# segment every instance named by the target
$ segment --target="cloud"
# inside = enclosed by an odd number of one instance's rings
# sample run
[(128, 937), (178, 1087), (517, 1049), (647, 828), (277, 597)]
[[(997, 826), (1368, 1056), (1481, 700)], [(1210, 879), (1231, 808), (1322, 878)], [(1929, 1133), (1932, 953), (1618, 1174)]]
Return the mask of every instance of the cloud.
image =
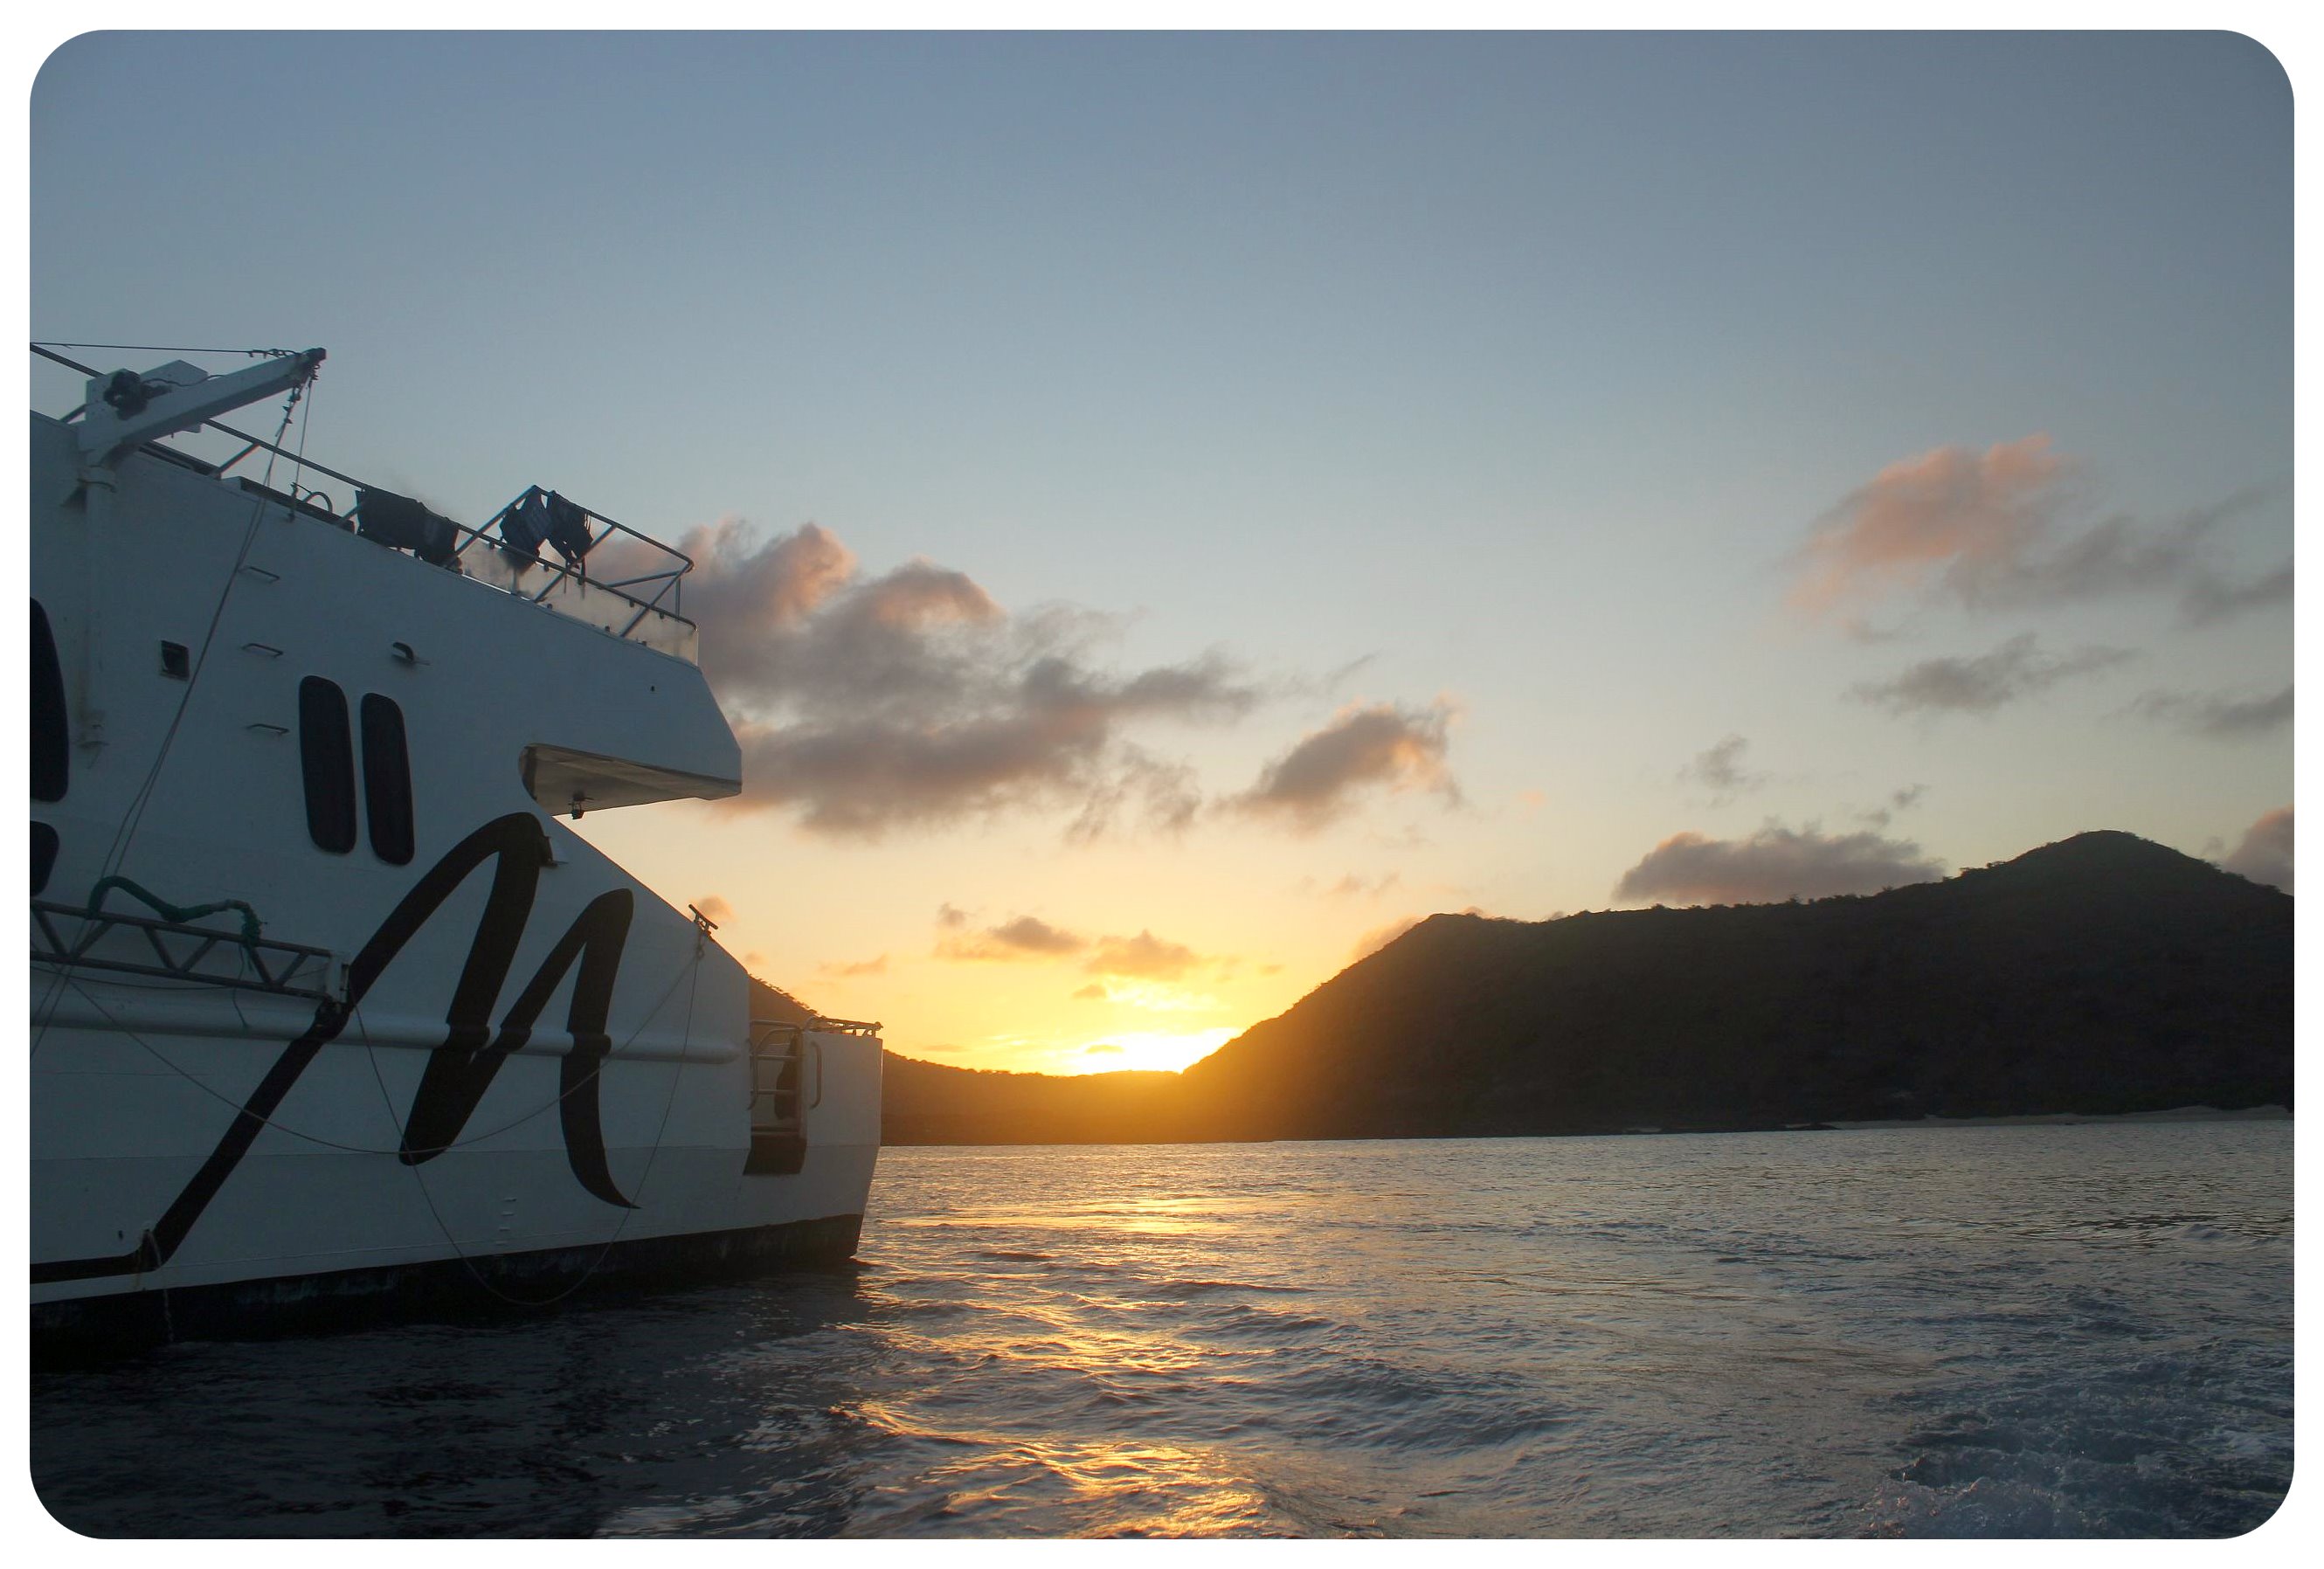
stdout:
[(714, 892), (694, 901), (693, 908), (715, 924), (724, 924), (733, 919), (735, 911), (730, 902)]
[(1794, 607), (1819, 617), (1855, 602), (1919, 584), (1936, 573), (1952, 593), (1972, 597), (1984, 582), (2021, 558), (2029, 541), (2043, 531), (2058, 503), (2057, 485), (2068, 469), (2044, 435), (2037, 434), (1977, 454), (1961, 447), (1946, 447), (1891, 465), (1828, 512), (1796, 558), (1801, 573), (1789, 596)]
[(1135, 809), (1151, 826), (1184, 826), (1199, 804), (1189, 770), (1139, 749), (1123, 733), (1136, 724), (1230, 722), (1250, 710), (1260, 693), (1220, 653), (1123, 673), (1101, 667), (1093, 650), (1119, 623), (1093, 613), (1055, 605), (1012, 616), (968, 576), (919, 558), (870, 577), (838, 538), (813, 523), (768, 540), (732, 519), (691, 531), (679, 545), (696, 563), (685, 586), (685, 611), (700, 623), (702, 668), (733, 724), (743, 752), (744, 790), (715, 810), (790, 809), (813, 832), (865, 837), (1017, 809), (1072, 805), (1072, 835), (1093, 837)]
[(2250, 582), (2237, 585), (2210, 577), (2190, 585), (2181, 601), (2187, 621), (2195, 625), (2209, 625), (2249, 611), (2289, 605), (2293, 594), (2293, 568), (2289, 563)]
[(1109, 994), (1106, 988), (1101, 983), (1093, 982), (1078, 988), (1071, 995), (1071, 1000), (1105, 1000)]
[(1772, 821), (1748, 838), (1718, 841), (1692, 832), (1678, 833), (1658, 844), (1624, 874), (1613, 892), (1616, 900), (1689, 903), (1751, 903), (1877, 892), (1886, 888), (1942, 878), (1943, 865), (1909, 840), (1882, 838), (1868, 831), (1826, 837), (1813, 825), (1795, 832)]
[(1081, 1048), (1084, 1056), (1112, 1055), (1121, 1055), (1125, 1049), (1115, 1044), (1090, 1044)]
[(2293, 716), (2293, 686), (2287, 684), (2281, 691), (2265, 697), (2238, 701), (2221, 695), (2202, 695), (2161, 690), (2149, 691), (2139, 697), (2133, 707), (2148, 717), (2193, 734), (2223, 740), (2255, 739), (2290, 725)]
[(947, 902), (939, 905), (936, 918), (936, 924), (942, 928), (954, 930), (964, 928), (970, 919), (969, 914)]
[(1279, 817), (1304, 832), (1317, 829), (1350, 810), (1357, 795), (1369, 787), (1381, 787), (1392, 792), (1427, 789), (1457, 804), (1459, 789), (1444, 762), (1455, 706), (1441, 697), (1424, 709), (1387, 703), (1343, 707), (1323, 729), (1311, 733), (1264, 769), (1257, 783), (1231, 804), (1251, 815)]
[(1107, 937), (1101, 940), (1084, 968), (1097, 974), (1167, 981), (1179, 979), (1204, 961), (1201, 955), (1184, 945), (1157, 938), (1148, 929), (1132, 937)]
[(2218, 863), (2224, 869), (2256, 881), (2278, 887), (2287, 893), (2292, 892), (2293, 807), (2288, 806), (2264, 814), (2246, 830), (2236, 848)]
[[(1400, 872), (1391, 872), (1374, 877), (1367, 878), (1352, 872), (1344, 875), (1330, 887), (1323, 891), (1325, 897), (1336, 899), (1363, 898), (1369, 899), (1380, 897), (1401, 883)], [(1304, 880), (1303, 886), (1313, 886)]]
[(1856, 814), (1858, 819), (1877, 827), (1885, 827), (1892, 821), (1894, 814), (1908, 809), (1916, 804), (1925, 792), (1926, 785), (1916, 783), (1891, 793), (1888, 806)]
[(1425, 917), (1422, 915), (1410, 915), (1372, 928), (1363, 933), (1351, 948), (1347, 963), (1353, 964), (1381, 949), (1419, 924)]
[(962, 961), (1010, 961), (1056, 957), (1078, 952), (1088, 946), (1088, 939), (1029, 916), (1023, 916), (967, 937), (942, 938), (936, 950), (937, 956)]
[(1857, 699), (1879, 706), (1898, 715), (1947, 712), (1989, 713), (2015, 699), (2036, 693), (2072, 677), (2106, 669), (2134, 657), (2128, 651), (2091, 646), (2063, 657), (2040, 651), (2034, 634), (2026, 633), (2012, 638), (1987, 654), (1968, 658), (1937, 658), (1914, 664), (1886, 682), (1857, 684), (1849, 693)]
[(2036, 434), (1979, 452), (1950, 445), (1890, 466), (1826, 513), (1793, 559), (1797, 575), (1787, 599), (1794, 609), (1815, 619), (1834, 618), (1850, 636), (1877, 639), (1858, 607), (1899, 595), (1951, 601), (1972, 610), (2003, 610), (2142, 593), (2176, 594), (2183, 619), (2197, 625), (2290, 602), (2290, 565), (2246, 583), (2223, 577), (2210, 558), (2219, 525), (2268, 499), (2269, 491), (2252, 487), (2154, 525), (2117, 514), (2071, 531), (2061, 521), (2072, 500), (2073, 463), (2053, 452), (2047, 436)]
[(818, 964), (818, 974), (829, 978), (840, 979), (884, 974), (888, 968), (888, 955), (884, 953), (872, 960), (856, 962), (825, 962)]
[(1712, 792), (1714, 805), (1726, 802), (1763, 784), (1768, 777), (1766, 773), (1748, 771), (1741, 766), (1740, 759), (1748, 743), (1741, 734), (1730, 734), (1700, 754), (1677, 775), (1681, 781), (1701, 784)]

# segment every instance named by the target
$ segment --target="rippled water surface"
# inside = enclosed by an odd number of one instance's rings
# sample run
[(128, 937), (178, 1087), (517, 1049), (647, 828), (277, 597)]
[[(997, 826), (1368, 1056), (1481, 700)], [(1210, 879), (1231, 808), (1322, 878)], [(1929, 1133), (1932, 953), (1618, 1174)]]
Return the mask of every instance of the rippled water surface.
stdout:
[(1269, 1534), (1306, 1536), (2229, 1535), (2263, 1522), (2288, 1487), (2292, 1460), (2292, 1123), (2221, 1121), (1605, 1139), (886, 1151), (856, 1269), (678, 1294), (487, 1327), (426, 1326), (258, 1343), (179, 1345), (119, 1366), (34, 1375), (32, 1473), (53, 1513), (97, 1535), (589, 1534), (927, 1535)]

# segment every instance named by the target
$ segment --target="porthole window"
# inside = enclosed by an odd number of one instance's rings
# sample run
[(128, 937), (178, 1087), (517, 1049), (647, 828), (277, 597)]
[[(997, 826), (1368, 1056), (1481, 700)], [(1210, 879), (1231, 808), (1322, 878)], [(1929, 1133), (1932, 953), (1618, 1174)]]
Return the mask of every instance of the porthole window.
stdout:
[(32, 601), (31, 695), (31, 796), (36, 801), (55, 802), (64, 798), (69, 783), (69, 758), (67, 708), (60, 663), (49, 620), (41, 603)]
[(361, 719), (365, 804), (371, 845), (382, 861), (399, 865), (410, 863), (414, 854), (413, 801), (405, 730), (400, 707), (393, 700), (377, 694), (366, 694), (361, 701)]
[(337, 684), (317, 676), (302, 679), (299, 694), (300, 736), (308, 825), (313, 843), (326, 851), (345, 854), (355, 843), (355, 788), (349, 712), (345, 694)]

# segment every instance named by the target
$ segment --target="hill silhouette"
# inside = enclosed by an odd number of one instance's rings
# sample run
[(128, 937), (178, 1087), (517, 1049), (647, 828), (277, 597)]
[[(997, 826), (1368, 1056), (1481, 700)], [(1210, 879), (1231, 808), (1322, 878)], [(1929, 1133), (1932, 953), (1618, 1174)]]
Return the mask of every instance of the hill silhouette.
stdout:
[(1074, 1077), (977, 1072), (890, 1056), (884, 1121), (890, 1143), (1003, 1143), (1524, 1134), (1765, 1128), (1872, 1119), (2107, 1112), (2292, 1103), (2292, 897), (2127, 834), (2096, 831), (1937, 882), (1803, 903), (1589, 912), (1536, 924), (1469, 915), (1435, 915), (1179, 1075), (1120, 1073)]
[(1222, 1137), (1347, 1137), (1769, 1127), (1845, 1120), (2148, 1111), (2198, 1103), (2227, 1108), (2292, 1103), (2292, 898), (2126, 833), (2084, 834), (1943, 881), (1805, 903), (1612, 911), (1536, 923), (1437, 915), (1186, 1071), (1184, 1092)]

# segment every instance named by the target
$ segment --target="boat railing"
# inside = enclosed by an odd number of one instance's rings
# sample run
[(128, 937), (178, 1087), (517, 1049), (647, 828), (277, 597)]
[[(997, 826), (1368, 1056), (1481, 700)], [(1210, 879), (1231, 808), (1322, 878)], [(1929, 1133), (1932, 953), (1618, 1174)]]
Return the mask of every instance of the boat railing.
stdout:
[[(566, 559), (560, 553), (528, 558), (507, 547), (506, 538), (488, 533), (542, 488), (530, 485), (480, 529), (447, 518), (455, 536), (448, 551), (429, 554), (435, 564), (627, 640), (698, 663), (698, 639), (695, 624), (682, 614), (681, 581), (693, 567), (689, 557), (661, 541), (587, 508), (571, 503), (586, 521), (588, 545)], [(207, 460), (161, 440), (143, 444), (147, 454), (226, 482), (230, 477), (244, 492), (272, 501), (290, 512), (351, 531), (360, 531), (360, 494), (377, 487), (289, 448), (212, 418), (199, 426), (242, 445), (222, 461)], [(353, 494), (343, 509), (332, 493), (292, 480), (280, 490), (233, 470), (263, 453), (290, 461), (300, 478), (311, 472), (346, 485)], [(36, 343), (31, 352), (91, 379), (105, 374)], [(606, 547), (610, 574), (592, 577), (587, 564), (599, 547)], [(86, 414), (86, 402), (60, 417), (68, 424)]]
[[(682, 580), (694, 566), (689, 557), (664, 543), (579, 503), (569, 503), (582, 521), (587, 541), (568, 558), (559, 551), (524, 553), (510, 546), (510, 518), (530, 501), (553, 494), (531, 485), (489, 518), (482, 531), (465, 528), (453, 555), (469, 576), (481, 577), (535, 603), (588, 622), (615, 634), (695, 660), (694, 624), (681, 614)], [(594, 577), (587, 568), (594, 558), (608, 570)]]
[(63, 970), (101, 971), (320, 1001), (329, 997), (333, 955), (326, 949), (263, 938), (249, 928), (238, 933), (161, 916), (149, 917), (103, 909), (97, 902), (84, 908), (35, 898), (31, 900), (32, 956), (33, 964)]
[(822, 1058), (820, 1045), (807, 1038), (818, 1034), (876, 1038), (882, 1026), (877, 1022), (839, 1020), (818, 1015), (805, 1020), (753, 1019), (749, 1021), (749, 1049), (752, 1066), (750, 1101), (753, 1128), (764, 1133), (798, 1131), (804, 1109), (820, 1104), (823, 1092)]

